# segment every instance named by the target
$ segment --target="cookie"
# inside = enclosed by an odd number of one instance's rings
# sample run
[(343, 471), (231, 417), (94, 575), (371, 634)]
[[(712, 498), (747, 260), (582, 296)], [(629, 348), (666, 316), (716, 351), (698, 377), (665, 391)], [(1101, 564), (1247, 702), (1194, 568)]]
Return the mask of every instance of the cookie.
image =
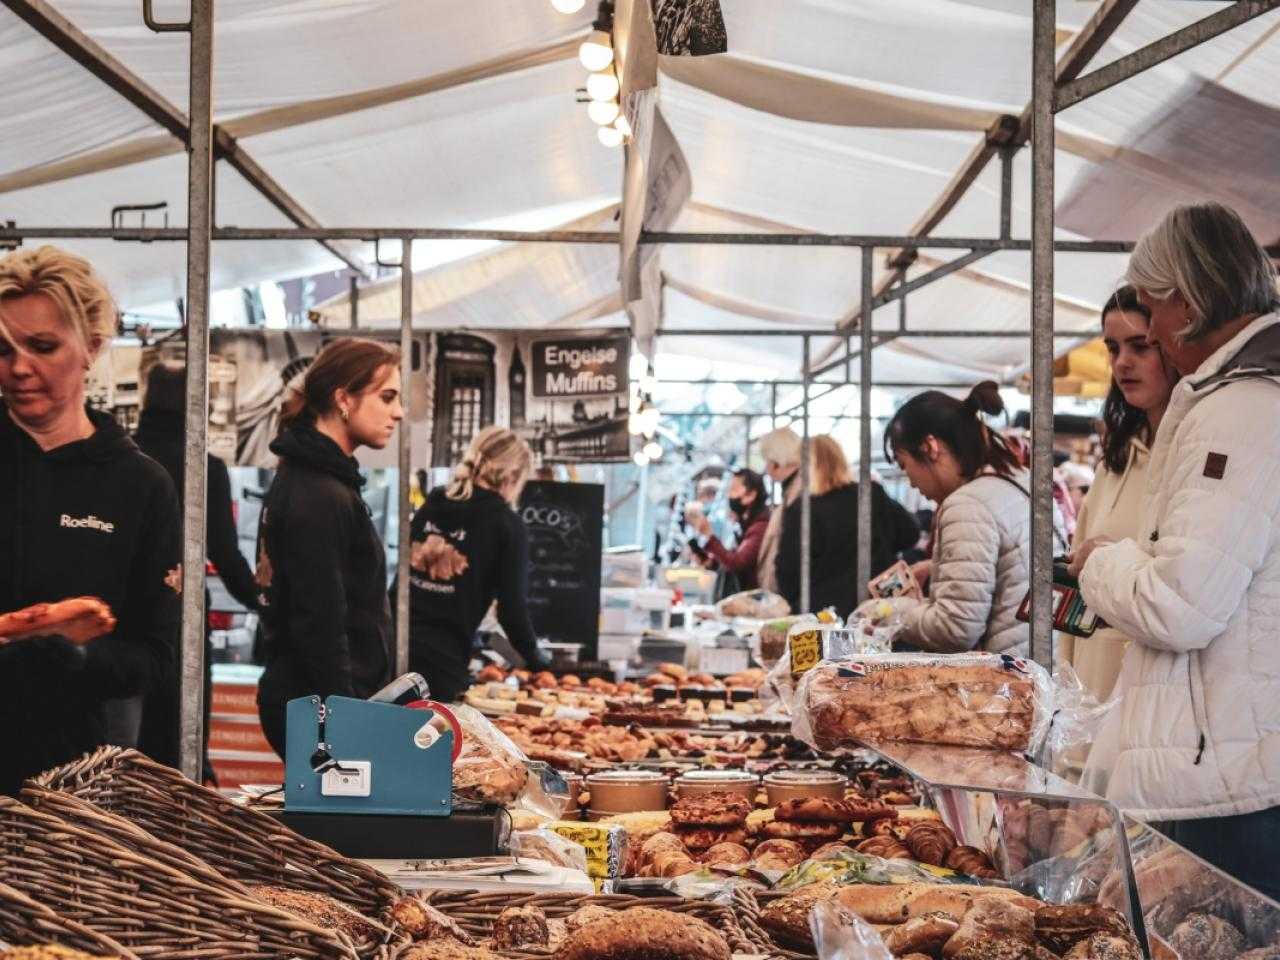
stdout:
[(773, 839), (813, 839), (836, 840), (845, 833), (845, 826), (840, 823), (811, 822), (775, 820), (762, 825), (761, 832), (763, 836)]
[(707, 850), (721, 843), (745, 844), (747, 837), (746, 831), (740, 827), (730, 827), (726, 828), (691, 826), (677, 826), (674, 833), (683, 843), (688, 850), (695, 851)]
[(674, 824), (683, 825), (732, 827), (743, 824), (752, 809), (751, 805), (742, 795), (725, 792), (715, 792), (705, 794), (682, 797), (670, 809), (671, 820)]
[(847, 802), (818, 797), (809, 797), (784, 800), (775, 807), (775, 820), (790, 822), (797, 821), (847, 824), (851, 821), (850, 808)]

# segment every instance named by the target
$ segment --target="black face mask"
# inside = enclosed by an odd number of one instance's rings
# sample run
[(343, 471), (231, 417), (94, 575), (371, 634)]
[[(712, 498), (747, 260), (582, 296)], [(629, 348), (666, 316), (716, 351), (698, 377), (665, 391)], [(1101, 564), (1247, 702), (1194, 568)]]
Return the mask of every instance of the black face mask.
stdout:
[(745, 517), (747, 513), (748, 508), (740, 498), (730, 498), (728, 502), (731, 511), (740, 517)]

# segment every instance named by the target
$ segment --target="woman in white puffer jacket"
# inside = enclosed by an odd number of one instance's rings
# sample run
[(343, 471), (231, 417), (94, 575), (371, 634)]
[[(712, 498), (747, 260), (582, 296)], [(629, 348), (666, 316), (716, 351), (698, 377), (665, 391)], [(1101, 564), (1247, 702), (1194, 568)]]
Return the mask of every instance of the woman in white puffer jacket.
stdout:
[(1280, 318), (1275, 267), (1234, 212), (1214, 202), (1176, 208), (1136, 246), (1126, 276), (1152, 314), (1148, 334), (1183, 377), (1172, 395), (1151, 451), (1139, 536), (1114, 542), (1086, 541), (1072, 558), (1087, 603), (1109, 624), (1131, 638), (1117, 685), (1121, 706), (1108, 717), (1090, 755), (1083, 783), (1211, 862), (1275, 898), (1280, 895)]
[(898, 410), (884, 432), (886, 457), (897, 460), (911, 484), (927, 498), (938, 503), (928, 598), (922, 601), (894, 600), (904, 624), (898, 640), (934, 652), (952, 653), (974, 650), (1027, 657), (1030, 637), (1029, 625), (1016, 619), (1017, 610), (1028, 591), (1030, 563), (1030, 477), (1004, 439), (988, 428), (980, 416), (1005, 411), (996, 383), (988, 381), (978, 384), (964, 401), (933, 390), (914, 396)]

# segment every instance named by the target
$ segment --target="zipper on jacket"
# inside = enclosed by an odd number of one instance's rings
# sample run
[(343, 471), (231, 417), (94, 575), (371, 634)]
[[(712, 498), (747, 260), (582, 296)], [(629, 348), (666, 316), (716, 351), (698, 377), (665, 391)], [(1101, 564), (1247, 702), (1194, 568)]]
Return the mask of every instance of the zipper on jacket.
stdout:
[(1198, 666), (1194, 652), (1189, 654), (1187, 663), (1189, 692), (1194, 724), (1198, 738), (1197, 743), (1197, 751), (1193, 765), (1200, 765), (1207, 746), (1207, 738), (1206, 731), (1201, 722), (1194, 680), (1194, 672)]
[(1202, 760), (1206, 745), (1206, 739), (1205, 735), (1202, 731), (1199, 736), (1198, 751), (1193, 765), (1199, 765)]

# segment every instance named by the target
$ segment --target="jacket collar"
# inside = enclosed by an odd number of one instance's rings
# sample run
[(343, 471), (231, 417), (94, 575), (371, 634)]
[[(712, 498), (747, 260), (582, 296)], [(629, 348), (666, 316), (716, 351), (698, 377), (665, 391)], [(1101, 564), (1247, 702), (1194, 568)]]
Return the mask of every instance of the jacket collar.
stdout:
[(352, 457), (347, 457), (332, 439), (318, 431), (312, 422), (304, 421), (284, 430), (270, 445), (270, 450), (283, 460), (291, 461), (331, 475), (357, 491), (364, 485), (364, 478), (360, 475), (357, 461)]
[(1231, 382), (1239, 379), (1264, 378), (1280, 381), (1280, 313), (1274, 312), (1257, 318), (1211, 355), (1194, 374), (1186, 379), (1189, 391), (1202, 397)]

